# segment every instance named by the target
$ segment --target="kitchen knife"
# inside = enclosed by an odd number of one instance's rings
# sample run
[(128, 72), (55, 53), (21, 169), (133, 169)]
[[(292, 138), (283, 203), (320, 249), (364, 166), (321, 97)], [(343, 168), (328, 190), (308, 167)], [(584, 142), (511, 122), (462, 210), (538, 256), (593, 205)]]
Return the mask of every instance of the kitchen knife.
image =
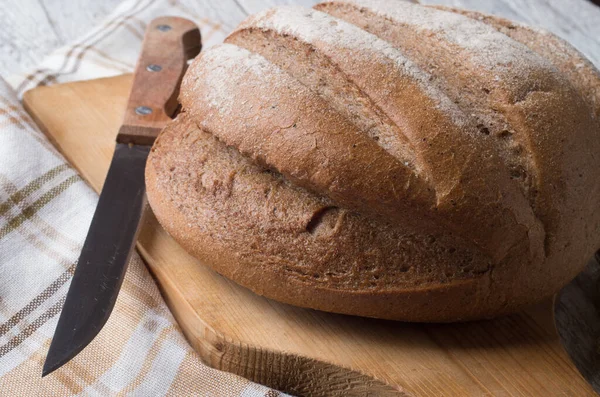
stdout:
[(600, 251), (598, 251), (581, 273), (558, 293), (554, 300), (554, 322), (562, 344), (576, 367), (596, 392), (600, 395)]
[(42, 376), (49, 374), (70, 360), (92, 341), (107, 321), (116, 301), (137, 236), (140, 223), (146, 205), (144, 175), (146, 160), (152, 144), (160, 131), (177, 110), (177, 96), (182, 77), (187, 67), (187, 61), (199, 53), (201, 46), (200, 32), (194, 23), (186, 19), (174, 17), (163, 17), (153, 20), (147, 27), (140, 56), (136, 67), (129, 99), (123, 123), (118, 132), (113, 158), (71, 283), (43, 369)]

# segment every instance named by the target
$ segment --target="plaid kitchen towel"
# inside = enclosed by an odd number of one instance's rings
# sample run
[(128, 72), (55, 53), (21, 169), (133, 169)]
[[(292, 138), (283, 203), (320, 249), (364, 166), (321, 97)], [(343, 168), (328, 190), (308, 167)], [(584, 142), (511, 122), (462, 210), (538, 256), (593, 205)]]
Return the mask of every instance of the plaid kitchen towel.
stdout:
[(229, 396), (274, 396), (278, 393), (236, 376), (212, 369), (201, 363), (198, 357), (187, 343), (160, 295), (156, 285), (137, 254), (132, 259), (114, 311), (107, 324), (97, 337), (82, 353), (59, 370), (42, 379), (41, 369), (75, 266), (98, 197), (53, 148), (39, 131), (21, 107), (13, 90), (0, 80), (0, 396), (68, 395), (75, 394), (104, 396), (121, 394), (145, 396), (169, 394), (174, 395)]
[(246, 16), (242, 9), (229, 10), (227, 24), (220, 22), (218, 11), (208, 6), (209, 2), (162, 0), (127, 0), (122, 3), (104, 23), (76, 42), (53, 53), (33, 72), (7, 77), (9, 84), (0, 79), (0, 395), (13, 396), (54, 395), (127, 395), (276, 396), (282, 394), (234, 375), (215, 370), (203, 364), (184, 338), (181, 331), (165, 304), (152, 278), (137, 254), (132, 259), (113, 313), (103, 330), (83, 352), (59, 370), (42, 379), (41, 370), (97, 200), (97, 196), (40, 132), (22, 108), (18, 99), (26, 90), (38, 85), (115, 75), (133, 70), (147, 21), (161, 15), (179, 15), (192, 19), (201, 26), (205, 47), (221, 41), (226, 32)]

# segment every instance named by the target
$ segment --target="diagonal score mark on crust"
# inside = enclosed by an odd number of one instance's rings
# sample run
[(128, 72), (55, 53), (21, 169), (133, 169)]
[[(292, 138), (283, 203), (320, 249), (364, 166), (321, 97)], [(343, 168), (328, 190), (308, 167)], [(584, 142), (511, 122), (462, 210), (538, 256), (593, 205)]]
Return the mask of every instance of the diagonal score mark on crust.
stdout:
[[(377, 35), (382, 36), (408, 51), (414, 61), (425, 68), (434, 68), (436, 79), (429, 84), (440, 84), (442, 88), (462, 108), (471, 112), (477, 119), (480, 130), (486, 135), (497, 135), (499, 139), (493, 141), (504, 158), (512, 178), (521, 184), (526, 195), (533, 200), (531, 195), (536, 189), (539, 178), (538, 165), (534, 156), (525, 155), (524, 151), (531, 153), (533, 146), (530, 135), (526, 130), (514, 131), (509, 118), (509, 111), (500, 107), (501, 96), (507, 96), (509, 102), (517, 102), (531, 91), (541, 91), (541, 87), (529, 87), (527, 82), (536, 70), (547, 70), (553, 68), (550, 64), (519, 43), (484, 24), (454, 13), (406, 4), (391, 9), (379, 0), (354, 0), (347, 3), (333, 2), (329, 4), (342, 4), (359, 9), (362, 17), (365, 10), (374, 14), (375, 18), (385, 18), (387, 27), (383, 28), (373, 23), (366, 29)], [(436, 46), (437, 56), (420, 52), (419, 47)], [(467, 73), (472, 79), (462, 79), (461, 73)], [(388, 31), (399, 30), (394, 38)], [(455, 60), (460, 60), (461, 64), (457, 65)], [(414, 40), (410, 33), (415, 35)]]
[[(532, 69), (550, 67), (547, 63), (507, 37), (480, 23), (452, 13), (405, 4), (390, 8), (376, 0), (334, 1), (318, 4), (316, 8), (364, 29), (399, 48), (421, 69), (430, 71), (430, 78), (426, 85), (435, 87), (449, 97), (453, 103), (474, 121), (481, 135), (491, 135), (498, 138), (494, 143), (488, 138), (486, 145), (495, 144), (513, 178), (518, 175), (525, 194), (534, 187), (536, 177), (535, 164), (523, 152), (524, 148), (530, 149), (531, 145), (524, 133), (516, 134), (499, 105), (502, 100), (501, 96), (515, 96), (514, 102), (527, 94), (529, 88), (520, 82), (507, 89), (500, 86), (503, 80), (514, 78), (513, 68), (519, 68), (517, 79), (527, 81), (526, 75), (531, 74)], [(527, 57), (526, 61), (516, 58), (515, 53)]]
[(547, 61), (520, 44), (484, 24), (456, 14), (400, 2), (393, 7), (387, 7), (385, 2), (377, 0), (353, 0), (349, 1), (334, 1), (318, 4), (315, 8), (362, 28), (399, 48), (419, 67), (431, 73), (431, 78), (427, 83), (447, 95), (474, 122), (479, 133), (475, 139), (495, 151), (502, 160), (507, 175), (527, 199), (536, 223), (532, 232), (537, 246), (544, 239), (546, 223), (536, 207), (537, 184), (539, 180), (539, 166), (533, 148), (532, 137), (529, 131), (516, 127), (514, 107), (506, 104), (513, 103), (526, 96), (528, 92), (546, 91), (547, 87), (536, 86), (541, 79), (535, 74), (541, 71), (552, 81), (556, 81), (553, 68)]
[(600, 118), (600, 71), (580, 52), (566, 41), (541, 28), (528, 26), (524, 24), (508, 20), (497, 16), (485, 14), (480, 12), (438, 5), (428, 7), (460, 14), (491, 26), (512, 39), (526, 46), (539, 55), (548, 60), (561, 71), (573, 86), (582, 93), (584, 99), (597, 119)]
[[(464, 109), (472, 109), (487, 145), (493, 146), (503, 159), (511, 179), (518, 184), (529, 203), (539, 226), (545, 255), (550, 255), (558, 249), (552, 242), (559, 235), (569, 236), (571, 227), (577, 227), (573, 222), (574, 217), (567, 214), (583, 210), (581, 197), (585, 193), (585, 186), (577, 170), (587, 169), (591, 160), (590, 148), (595, 146), (586, 132), (592, 128), (593, 117), (586, 108), (593, 107), (594, 100), (586, 90), (577, 89), (563, 68), (554, 66), (552, 58), (529, 47), (531, 43), (513, 39), (511, 34), (500, 31), (486, 23), (452, 12), (400, 3), (393, 7), (380, 0), (352, 0), (348, 2), (336, 1), (322, 4), (315, 7), (359, 26), (402, 48), (419, 66), (433, 70), (432, 74), (437, 78), (431, 84), (441, 84), (443, 90)], [(597, 73), (591, 72), (584, 79), (597, 84)], [(557, 195), (557, 186), (572, 186)], [(587, 106), (581, 97), (588, 95)], [(566, 150), (555, 150), (561, 146)], [(577, 157), (570, 153), (581, 153)], [(590, 175), (589, 186), (593, 183)]]
[[(263, 56), (293, 76), (325, 99), (329, 105), (346, 114), (348, 118), (373, 118), (373, 106), (381, 115), (375, 116), (387, 122), (392, 134), (403, 134), (415, 159), (415, 168), (420, 176), (429, 180), (436, 193), (436, 207), (455, 190), (461, 188), (457, 183), (465, 171), (460, 163), (469, 163), (470, 156), (452, 153), (453, 158), (441, 160), (454, 164), (441, 171), (431, 172), (430, 166), (435, 163), (429, 154), (424, 155), (427, 139), (435, 140), (437, 136), (450, 135), (455, 146), (471, 147), (478, 134), (475, 124), (444, 92), (430, 82), (434, 78), (421, 69), (400, 51), (389, 43), (351, 24), (318, 11), (291, 6), (272, 9), (247, 19), (233, 34), (228, 37), (227, 42), (238, 45)], [(381, 139), (377, 142), (393, 155), (398, 155), (399, 140)], [(437, 113), (438, 121), (426, 126), (421, 120), (431, 118)], [(364, 131), (364, 124), (354, 123)], [(523, 222), (516, 215), (515, 222)], [(422, 108), (428, 108), (426, 116)]]
[[(420, 88), (410, 73), (395, 73), (384, 79), (392, 85), (385, 89), (371, 85), (370, 97), (374, 97), (396, 115), (395, 124), (413, 123), (412, 135), (419, 154), (426, 153), (421, 167), (435, 169), (434, 179), (425, 172), (418, 176), (363, 133), (358, 134), (355, 126), (332, 108), (328, 102), (303, 85), (294, 77), (260, 55), (230, 44), (224, 44), (206, 52), (196, 59), (183, 82), (181, 100), (183, 105), (202, 128), (260, 163), (268, 165), (278, 170), (294, 183), (328, 197), (345, 208), (392, 221), (405, 223), (407, 227), (437, 233), (447, 229), (466, 238), (497, 260), (507, 255), (512, 247), (528, 239), (526, 231), (537, 227), (532, 214), (516, 185), (508, 179), (507, 173), (492, 171), (503, 166), (494, 153), (475, 138), (477, 130), (452, 116), (461, 116), (460, 110), (448, 100), (442, 107), (423, 92), (431, 89), (425, 81), (421, 82), (427, 89)], [(368, 88), (364, 72), (373, 64), (383, 68), (398, 67), (396, 60), (371, 63), (358, 57), (363, 62), (352, 77)], [(364, 32), (367, 37), (385, 48), (384, 57), (402, 57), (399, 52), (374, 36)], [(461, 226), (466, 210), (473, 218), (490, 220), (467, 230)], [(491, 176), (484, 181), (478, 176), (483, 173)], [(202, 98), (196, 97), (195, 92), (203, 92)], [(351, 140), (357, 140), (361, 144), (353, 145)], [(481, 186), (482, 181), (493, 189)], [(291, 114), (285, 106), (294, 108)], [(478, 195), (465, 193), (470, 190)], [(461, 182), (469, 180), (468, 186)]]
[[(148, 195), (158, 219), (186, 249), (202, 258), (224, 248), (227, 253), (235, 252), (239, 254), (234, 262), (247, 263), (240, 274), (229, 274), (230, 268), (222, 268), (218, 271), (240, 282), (254, 272), (252, 268), (277, 261), (276, 272), (304, 283), (329, 283), (337, 289), (352, 289), (398, 288), (416, 290), (452, 274), (462, 283), (469, 279), (484, 283), (489, 272), (489, 264), (486, 259), (450, 236), (442, 236), (437, 239), (427, 235), (417, 235), (399, 225), (391, 226), (336, 207), (330, 200), (314, 194), (290, 182), (278, 172), (268, 172), (233, 147), (228, 147), (213, 135), (199, 129), (186, 113), (182, 113), (162, 133), (148, 161)], [(354, 262), (364, 249), (368, 246), (369, 258), (360, 272)], [(206, 241), (200, 244), (194, 235), (212, 238), (211, 249), (206, 250)], [(184, 217), (183, 223), (192, 229), (179, 229), (176, 216)], [(227, 182), (231, 174), (237, 174), (233, 187)], [(410, 248), (415, 244), (425, 247), (424, 253)], [(426, 267), (430, 263), (436, 263), (435, 272)], [(430, 258), (421, 262), (415, 259), (424, 255)], [(165, 206), (170, 206), (169, 215), (164, 214)], [(324, 217), (323, 224), (317, 224), (319, 216)], [(214, 260), (204, 259), (210, 264)]]
[(509, 37), (484, 24), (456, 13), (443, 11), (438, 9), (403, 2), (399, 2), (391, 8), (386, 0), (357, 0), (335, 1), (320, 3), (316, 9), (322, 9), (332, 5), (343, 5), (362, 10), (367, 10), (405, 27), (410, 27), (423, 34), (432, 33), (429, 37), (446, 41), (457, 45), (473, 54), (478, 55), (473, 60), (486, 69), (496, 71), (513, 71), (515, 66), (526, 66), (525, 63), (539, 67), (548, 67), (548, 62)]
[[(415, 150), (412, 144), (398, 127), (369, 96), (351, 81), (347, 79), (342, 71), (325, 57), (320, 58), (315, 48), (309, 44), (295, 40), (289, 42), (284, 45), (278, 41), (286, 38), (271, 30), (261, 29), (254, 27), (245, 27), (237, 30), (228, 37), (226, 42), (239, 46), (262, 56), (295, 78), (304, 86), (322, 98), (337, 112), (344, 116), (348, 121), (355, 125), (357, 132), (365, 134), (376, 142), (379, 146), (406, 166), (412, 168), (418, 173), (422, 172), (415, 163)], [(277, 49), (269, 48), (272, 44)], [(314, 66), (318, 64), (318, 71)]]
[[(296, 6), (284, 6), (262, 12), (247, 19), (225, 40), (261, 55), (295, 77), (303, 84), (320, 95), (339, 112), (344, 114), (382, 147), (401, 161), (414, 158), (418, 154), (406, 131), (409, 127), (388, 111), (376, 93), (389, 94), (391, 87), (379, 85), (372, 87), (364, 78), (365, 74), (379, 78), (378, 73), (385, 73), (397, 79), (411, 80), (434, 103), (433, 107), (442, 109), (456, 125), (463, 126), (466, 122), (464, 115), (444, 94), (427, 84), (431, 77), (420, 69), (390, 44), (355, 26), (321, 12)], [(417, 173), (427, 172), (415, 164)], [(374, 119), (380, 124), (374, 126), (370, 119)], [(378, 64), (387, 66), (377, 69)]]
[[(524, 48), (514, 48), (513, 41), (477, 22), (465, 25), (464, 19), (468, 22), (474, 22), (462, 17), (433, 9), (425, 9), (405, 3), (401, 11), (385, 9), (379, 1), (366, 1), (334, 2), (318, 4), (316, 8), (352, 24), (375, 35), (391, 46), (402, 49), (403, 53), (414, 63), (413, 67), (428, 71), (423, 85), (428, 88), (431, 95), (445, 98), (452, 106), (443, 106), (446, 112), (454, 108), (473, 123), (478, 131), (476, 139), (486, 139), (485, 135), (493, 135), (485, 141), (486, 146), (494, 146), (504, 162), (511, 177), (519, 182), (524, 194), (528, 196), (534, 190), (537, 178), (536, 163), (523, 152), (532, 146), (525, 134), (516, 134), (500, 104), (502, 100), (497, 99), (504, 95), (526, 95), (527, 90), (519, 90), (523, 84), (515, 84), (517, 91), (500, 87), (501, 80), (514, 77), (511, 69), (518, 64), (520, 69), (525, 69), (523, 75), (531, 74), (531, 70), (542, 67), (544, 62), (534, 55), (522, 63), (515, 57), (515, 53), (520, 54)], [(467, 33), (461, 31), (466, 26)], [(493, 69), (499, 65), (501, 70)], [(466, 73), (470, 78), (464, 78)]]
[[(440, 114), (440, 122), (432, 136), (441, 133), (453, 134), (458, 143), (465, 140), (464, 133), (475, 135), (464, 112), (459, 108), (440, 90), (430, 84), (432, 77), (420, 69), (389, 43), (353, 25), (321, 12), (296, 6), (289, 6), (268, 10), (249, 18), (226, 40), (259, 54), (285, 71), (323, 98), (328, 104), (343, 114), (387, 151), (401, 161), (410, 155), (415, 164), (404, 161), (405, 165), (412, 166), (420, 177), (429, 181), (437, 196), (437, 203), (453, 186), (432, 174), (427, 160), (422, 157), (423, 126), (417, 115), (426, 107), (430, 107), (429, 114)], [(370, 118), (379, 121), (382, 125), (373, 127), (368, 125)]]
[(356, 126), (357, 132), (365, 134), (375, 141), (381, 147), (408, 167), (415, 168), (417, 173), (421, 172), (415, 163), (415, 151), (411, 143), (399, 128), (371, 98), (355, 84), (347, 78), (343, 71), (330, 59), (320, 53), (319, 49), (306, 42), (300, 41), (279, 31), (261, 26), (246, 24), (236, 30), (226, 39), (226, 43), (231, 43), (260, 55), (295, 78), (304, 86), (322, 98), (333, 108)]
[[(200, 127), (259, 163), (274, 168), (293, 182), (314, 192), (325, 195), (344, 207), (381, 216), (381, 212), (403, 218), (408, 222), (419, 204), (425, 217), (426, 209), (436, 201), (433, 189), (410, 168), (382, 149), (375, 141), (356, 131), (356, 127), (328, 105), (325, 101), (284, 71), (260, 55), (231, 44), (222, 44), (201, 54), (192, 65), (182, 84), (180, 99), (183, 106)], [(199, 99), (194, 92), (202, 92), (203, 96)], [(365, 172), (373, 177), (364, 178)]]

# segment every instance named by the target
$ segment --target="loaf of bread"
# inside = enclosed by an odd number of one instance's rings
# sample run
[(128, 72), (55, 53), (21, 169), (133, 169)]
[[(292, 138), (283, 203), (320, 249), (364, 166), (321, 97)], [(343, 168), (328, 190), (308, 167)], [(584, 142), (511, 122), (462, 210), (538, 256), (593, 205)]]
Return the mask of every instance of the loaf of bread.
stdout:
[(181, 88), (182, 113), (161, 133), (148, 160), (146, 176), (148, 199), (161, 225), (189, 252), (216, 271), (259, 294), (285, 303), (333, 312), (406, 321), (445, 322), (491, 317), (516, 310), (553, 294), (577, 274), (600, 245), (600, 74), (584, 57), (564, 41), (548, 33), (475, 12), (427, 7), (400, 1), (356, 0), (324, 2), (311, 9), (281, 6), (247, 18), (221, 45), (203, 51), (188, 69)]

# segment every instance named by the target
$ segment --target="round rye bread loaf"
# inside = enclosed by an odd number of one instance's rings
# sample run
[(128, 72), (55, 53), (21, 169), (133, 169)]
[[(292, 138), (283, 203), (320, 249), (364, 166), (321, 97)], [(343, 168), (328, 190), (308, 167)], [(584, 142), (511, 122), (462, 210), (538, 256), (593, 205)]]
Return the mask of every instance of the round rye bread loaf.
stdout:
[(548, 297), (574, 277), (600, 245), (600, 75), (590, 62), (567, 43), (549, 33), (476, 12), (381, 0), (355, 0), (323, 2), (312, 8), (278, 7), (247, 18), (224, 42), (201, 53), (187, 71), (180, 90), (181, 114), (167, 126), (153, 146), (146, 169), (147, 197), (160, 223), (187, 251), (218, 272), (257, 293), (285, 303), (333, 312), (406, 321), (442, 322), (494, 317)]

